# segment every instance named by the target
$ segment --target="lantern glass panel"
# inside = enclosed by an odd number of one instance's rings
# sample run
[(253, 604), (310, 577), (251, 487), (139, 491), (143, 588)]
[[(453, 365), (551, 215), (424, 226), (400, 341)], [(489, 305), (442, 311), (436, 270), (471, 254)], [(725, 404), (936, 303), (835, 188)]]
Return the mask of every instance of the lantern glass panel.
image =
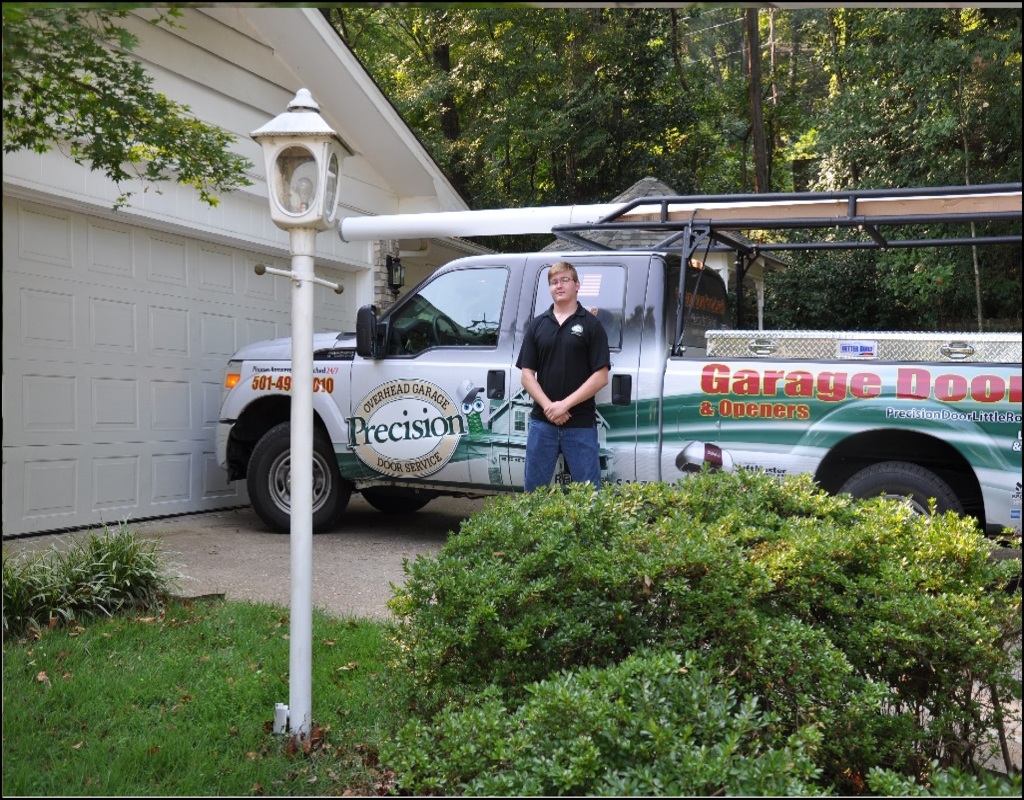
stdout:
[(316, 200), (319, 176), (315, 157), (306, 147), (290, 146), (279, 153), (275, 161), (274, 194), (280, 208), (289, 214), (298, 215), (305, 214)]
[(328, 164), (325, 188), (324, 218), (330, 222), (333, 218), (336, 210), (339, 181), (340, 164), (339, 159), (336, 153), (331, 153)]

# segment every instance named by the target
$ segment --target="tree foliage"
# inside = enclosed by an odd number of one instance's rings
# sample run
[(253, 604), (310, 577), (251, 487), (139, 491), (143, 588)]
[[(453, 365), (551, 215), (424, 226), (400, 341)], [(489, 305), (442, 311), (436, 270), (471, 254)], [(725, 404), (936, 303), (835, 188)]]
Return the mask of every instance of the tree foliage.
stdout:
[(951, 185), (1019, 181), (1021, 174), (1021, 9), (867, 9), (830, 9), (831, 23), (838, 41), (833, 70), (833, 85), (817, 135), (823, 163), (818, 182), (821, 188)]
[[(349, 7), (331, 9), (331, 20), (474, 209), (608, 202), (644, 176), (654, 175), (681, 194), (747, 193), (1020, 182), (1021, 178), (1021, 10), (970, 8), (818, 8), (762, 9), (754, 18), (738, 6), (671, 8)], [(982, 317), (1020, 328), (1020, 247), (968, 248), (836, 256), (831, 253), (793, 254), (793, 274), (774, 277), (768, 291), (786, 302), (769, 322), (805, 327), (815, 318), (834, 328), (837, 310), (856, 328), (965, 327)], [(755, 67), (761, 76), (759, 93), (750, 78)], [(853, 302), (836, 308), (839, 295)]]
[[(3, 4), (3, 147), (5, 154), (27, 149), (42, 153), (56, 147), (81, 164), (103, 173), (123, 190), (115, 206), (125, 206), (132, 193), (121, 186), (134, 177), (150, 184), (170, 179), (197, 190), (202, 200), (215, 207), (217, 195), (251, 183), (244, 173), (252, 164), (229, 150), (233, 136), (192, 116), (190, 109), (153, 90), (151, 78), (129, 52), (138, 44), (136, 36), (117, 23), (132, 11), (129, 4), (105, 7), (95, 5)], [(154, 22), (172, 24), (179, 13), (172, 7), (161, 12)]]

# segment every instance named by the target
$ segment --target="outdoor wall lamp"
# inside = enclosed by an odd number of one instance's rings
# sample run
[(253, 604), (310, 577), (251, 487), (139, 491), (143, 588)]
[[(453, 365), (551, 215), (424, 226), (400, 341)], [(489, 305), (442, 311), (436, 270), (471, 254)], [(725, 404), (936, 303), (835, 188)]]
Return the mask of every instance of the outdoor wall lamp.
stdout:
[(396, 296), (401, 289), (405, 284), (405, 269), (401, 262), (400, 258), (389, 255), (386, 258), (387, 283), (390, 290)]

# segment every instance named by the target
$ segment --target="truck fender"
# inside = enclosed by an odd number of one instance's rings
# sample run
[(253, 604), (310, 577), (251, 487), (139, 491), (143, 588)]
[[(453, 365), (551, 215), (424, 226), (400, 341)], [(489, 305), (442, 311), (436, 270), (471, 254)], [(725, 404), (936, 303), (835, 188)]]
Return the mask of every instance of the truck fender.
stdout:
[[(320, 418), (336, 451), (340, 444), (348, 441), (348, 421), (346, 415), (348, 403), (347, 398), (348, 390), (347, 385), (344, 391), (337, 391), (331, 395), (325, 394), (318, 396), (314, 393), (314, 414)], [(339, 406), (339, 400), (344, 403), (345, 409)]]
[(892, 404), (880, 401), (859, 401), (835, 409), (811, 425), (796, 446), (822, 452), (822, 457), (839, 444), (855, 435), (872, 431), (908, 431), (944, 442), (958, 452), (976, 471), (986, 465), (990, 468), (1011, 470), (1006, 454), (1010, 449), (1010, 437), (995, 436), (979, 427), (976, 423), (963, 419), (943, 419), (940, 412), (946, 409), (934, 402), (919, 407), (925, 412), (933, 412), (930, 419), (917, 419), (912, 422), (898, 419), (886, 419), (885, 408)]

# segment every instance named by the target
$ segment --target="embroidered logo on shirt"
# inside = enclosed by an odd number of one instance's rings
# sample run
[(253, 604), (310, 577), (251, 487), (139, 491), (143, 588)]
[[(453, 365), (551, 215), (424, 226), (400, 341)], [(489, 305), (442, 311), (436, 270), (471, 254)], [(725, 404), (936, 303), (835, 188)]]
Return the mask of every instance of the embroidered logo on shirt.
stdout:
[(582, 324), (576, 323), (578, 324), (574, 324), (570, 330), (571, 333), (576, 336), (583, 336), (583, 328)]

